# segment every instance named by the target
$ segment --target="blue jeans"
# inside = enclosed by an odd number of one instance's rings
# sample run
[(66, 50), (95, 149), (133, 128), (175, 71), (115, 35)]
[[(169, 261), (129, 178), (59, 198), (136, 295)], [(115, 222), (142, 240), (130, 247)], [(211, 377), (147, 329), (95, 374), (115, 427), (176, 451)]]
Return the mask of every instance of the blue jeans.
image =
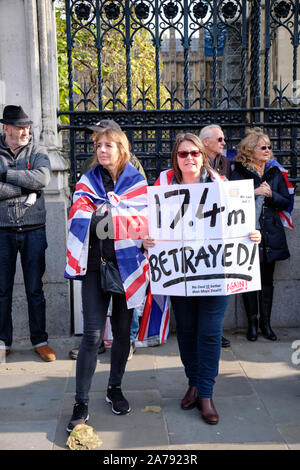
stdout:
[(136, 307), (133, 311), (132, 322), (131, 321), (130, 334), (130, 341), (133, 342), (136, 340), (139, 330), (140, 325), (139, 324), (139, 319), (137, 310)]
[[(83, 334), (76, 363), (76, 394), (75, 398), (76, 402), (88, 402), (90, 389), (97, 362), (97, 356), (99, 347), (103, 338), (108, 308), (110, 303), (111, 295), (102, 291), (100, 287), (100, 271), (88, 271), (83, 279), (82, 284)], [(112, 309), (111, 324), (113, 339), (111, 351), (111, 360), (110, 373), (108, 385), (121, 385), (122, 380), (125, 370), (130, 347), (130, 328), (132, 317), (133, 309), (127, 309), (125, 294), (122, 295), (112, 294)]]
[(7, 229), (0, 229), (0, 339), (4, 342), (7, 349), (11, 347), (13, 334), (12, 317), (12, 300), (14, 280), (18, 252), (20, 252), (25, 288), (27, 298), (28, 306), (30, 337), (33, 346), (37, 346), (47, 344), (48, 335), (45, 330), (46, 326), (45, 303), (45, 299), (43, 291), (42, 277), (45, 270), (45, 251), (47, 247), (45, 228), (43, 227), (35, 230), (24, 232), (19, 232)]
[(212, 398), (215, 379), (218, 374), (218, 369), (221, 350), (222, 325), (228, 301), (228, 296), (179, 297), (172, 296), (171, 301), (176, 321), (176, 330), (181, 359), (185, 369), (185, 373), (189, 382), (189, 386), (196, 386), (198, 390), (198, 396), (201, 398)]

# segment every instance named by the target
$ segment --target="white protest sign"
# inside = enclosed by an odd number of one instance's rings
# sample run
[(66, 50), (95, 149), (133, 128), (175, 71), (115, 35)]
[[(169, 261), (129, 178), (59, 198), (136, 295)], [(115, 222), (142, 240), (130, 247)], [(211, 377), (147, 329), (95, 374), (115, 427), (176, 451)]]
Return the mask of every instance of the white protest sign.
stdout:
[(261, 289), (258, 246), (249, 240), (249, 233), (255, 229), (255, 209), (253, 183), (251, 179), (242, 181), (218, 182), (188, 185), (153, 186), (148, 188), (149, 226), (149, 236), (155, 240), (155, 247), (149, 250), (149, 256), (151, 291), (153, 294), (186, 296), (201, 295), (224, 295)]

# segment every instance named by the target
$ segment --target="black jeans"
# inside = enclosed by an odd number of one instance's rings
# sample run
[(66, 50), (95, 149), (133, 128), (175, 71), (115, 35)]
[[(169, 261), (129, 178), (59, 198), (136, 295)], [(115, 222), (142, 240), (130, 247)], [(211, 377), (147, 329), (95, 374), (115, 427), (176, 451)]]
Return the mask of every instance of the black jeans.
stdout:
[[(104, 293), (100, 287), (100, 273), (97, 271), (88, 271), (82, 282), (83, 331), (83, 335), (78, 355), (76, 367), (76, 394), (75, 398), (76, 402), (88, 402), (90, 389), (97, 362), (97, 355), (99, 347), (103, 338), (106, 320), (111, 294)], [(111, 324), (113, 337), (113, 341), (111, 351), (111, 361), (110, 374), (108, 385), (121, 385), (122, 380), (125, 370), (130, 347), (130, 327), (133, 313), (133, 309), (127, 309), (125, 294), (121, 295), (112, 294), (112, 309)]]
[(28, 303), (28, 308), (30, 335), (32, 345), (36, 347), (47, 343), (45, 304), (42, 279), (45, 269), (45, 251), (47, 247), (45, 228), (43, 227), (35, 230), (23, 232), (19, 232), (8, 229), (0, 229), (0, 339), (4, 342), (7, 349), (11, 346), (13, 337), (12, 312), (12, 305), (14, 278), (16, 269), (16, 263), (18, 251), (20, 254), (26, 294)]
[(275, 261), (273, 261), (269, 263), (265, 261), (262, 261), (260, 265), (261, 278), (261, 282), (262, 286), (268, 286), (273, 287), (273, 282), (275, 266)]

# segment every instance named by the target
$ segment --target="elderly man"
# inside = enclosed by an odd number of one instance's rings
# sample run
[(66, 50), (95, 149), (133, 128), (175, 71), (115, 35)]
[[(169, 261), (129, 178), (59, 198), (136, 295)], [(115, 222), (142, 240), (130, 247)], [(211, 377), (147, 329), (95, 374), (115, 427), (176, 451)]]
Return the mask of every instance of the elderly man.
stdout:
[(229, 160), (223, 155), (222, 156), (223, 149), (226, 144), (223, 131), (219, 125), (213, 124), (204, 127), (200, 132), (199, 137), (203, 143), (210, 163), (213, 169), (219, 172), (220, 174), (226, 176), (229, 180), (231, 173), (231, 168)]
[(48, 336), (46, 330), (45, 299), (43, 291), (42, 277), (45, 270), (45, 252), (47, 245), (45, 229), (46, 214), (43, 190), (50, 182), (51, 168), (49, 158), (42, 149), (34, 144), (30, 132), (31, 121), (20, 106), (9, 105), (4, 108), (3, 116), (0, 120), (3, 124), (4, 132), (0, 137), (0, 294), (0, 334), (1, 346), (5, 349), (6, 355), (10, 353), (13, 338), (12, 315), (12, 298), (17, 256), (19, 251), (20, 255), (28, 306), (30, 338), (34, 349), (44, 361), (52, 361), (56, 359), (54, 351), (47, 344)]
[[(231, 168), (230, 161), (222, 154), (224, 146), (226, 145), (223, 131), (219, 125), (214, 124), (203, 127), (200, 132), (199, 137), (203, 144), (204, 145), (209, 162), (212, 168), (229, 179), (231, 174)], [(223, 336), (222, 337), (222, 347), (230, 347), (230, 341)]]

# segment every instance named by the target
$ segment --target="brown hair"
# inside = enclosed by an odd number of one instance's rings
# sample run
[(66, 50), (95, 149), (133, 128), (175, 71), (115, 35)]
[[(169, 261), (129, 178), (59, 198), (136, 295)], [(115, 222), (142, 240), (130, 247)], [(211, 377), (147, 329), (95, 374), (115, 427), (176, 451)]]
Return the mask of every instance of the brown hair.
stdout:
[[(245, 166), (247, 165), (255, 169), (255, 162), (254, 155), (255, 147), (257, 147), (260, 140), (262, 140), (267, 144), (265, 145), (270, 145), (270, 140), (269, 136), (259, 129), (248, 130), (248, 135), (242, 140), (238, 146), (237, 156), (233, 160), (241, 162)], [(269, 159), (273, 158), (273, 154), (271, 149)]]
[(178, 183), (182, 182), (182, 174), (179, 168), (177, 158), (178, 149), (180, 144), (184, 141), (190, 141), (195, 144), (201, 152), (203, 160), (203, 167), (207, 169), (207, 170), (211, 170), (205, 150), (204, 146), (203, 146), (202, 142), (198, 136), (191, 133), (187, 133), (185, 134), (181, 133), (176, 136), (176, 140), (172, 150), (171, 157), (171, 165), (174, 172), (174, 177)]
[(97, 156), (97, 144), (102, 136), (104, 135), (111, 141), (115, 142), (118, 148), (119, 152), (119, 156), (117, 164), (117, 170), (116, 175), (118, 179), (130, 157), (130, 145), (126, 135), (123, 131), (111, 128), (103, 128), (96, 132), (94, 142), (95, 150), (92, 161), (90, 166), (91, 168), (95, 166), (99, 163)]

